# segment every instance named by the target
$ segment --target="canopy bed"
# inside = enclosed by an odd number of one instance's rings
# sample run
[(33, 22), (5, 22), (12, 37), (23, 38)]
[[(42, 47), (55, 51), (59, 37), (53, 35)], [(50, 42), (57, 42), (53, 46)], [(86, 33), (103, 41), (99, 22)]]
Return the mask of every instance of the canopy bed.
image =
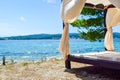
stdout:
[[(97, 66), (100, 66), (108, 68), (116, 69), (120, 69), (120, 53), (118, 52), (114, 52), (114, 45), (113, 40), (112, 27), (116, 26), (120, 24), (120, 0), (62, 0), (61, 12), (61, 16), (64, 23), (64, 28), (61, 40), (60, 47), (60, 51), (62, 54), (65, 60), (65, 67), (68, 69), (72, 68), (71, 67), (70, 61), (83, 63), (95, 65)], [(85, 54), (79, 55), (80, 56), (70, 54), (69, 41), (69, 24), (73, 22), (77, 19), (81, 12), (83, 8), (84, 7), (93, 8), (97, 9), (104, 10), (104, 19), (105, 35), (104, 46), (106, 50), (105, 52), (102, 52), (94, 54), (89, 54), (83, 55)], [(101, 4), (103, 5), (100, 5)]]

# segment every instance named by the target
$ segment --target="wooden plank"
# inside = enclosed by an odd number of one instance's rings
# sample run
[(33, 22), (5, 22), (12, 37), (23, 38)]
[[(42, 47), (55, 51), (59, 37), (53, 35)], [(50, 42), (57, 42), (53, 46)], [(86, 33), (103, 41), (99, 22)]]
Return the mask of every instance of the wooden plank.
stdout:
[(70, 61), (82, 63), (91, 64), (92, 65), (99, 66), (107, 68), (115, 69), (120, 70), (120, 62), (114, 61), (110, 60), (112, 61), (108, 60), (97, 59), (85, 57), (77, 56), (69, 55), (68, 61), (69, 60)]

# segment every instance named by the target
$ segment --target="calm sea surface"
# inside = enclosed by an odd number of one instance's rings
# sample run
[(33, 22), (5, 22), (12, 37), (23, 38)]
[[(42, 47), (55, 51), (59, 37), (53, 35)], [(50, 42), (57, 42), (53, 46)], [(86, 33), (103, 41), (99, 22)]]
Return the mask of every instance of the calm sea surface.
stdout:
[[(59, 49), (59, 44), (60, 40), (0, 40), (0, 61), (1, 61), (3, 56), (5, 56), (8, 61), (12, 60), (17, 61), (23, 61), (27, 60), (28, 62), (28, 60), (33, 61), (43, 60), (47, 58), (54, 57), (61, 57), (61, 54), (59, 52), (58, 47)], [(71, 40), (70, 42), (71, 48), (71, 52), (72, 54), (76, 53), (83, 54), (87, 52), (97, 52), (104, 51), (104, 44), (103, 40), (102, 42), (91, 42), (83, 40)], [(114, 42), (115, 46), (115, 50), (118, 51), (120, 51), (120, 39), (115, 39)]]

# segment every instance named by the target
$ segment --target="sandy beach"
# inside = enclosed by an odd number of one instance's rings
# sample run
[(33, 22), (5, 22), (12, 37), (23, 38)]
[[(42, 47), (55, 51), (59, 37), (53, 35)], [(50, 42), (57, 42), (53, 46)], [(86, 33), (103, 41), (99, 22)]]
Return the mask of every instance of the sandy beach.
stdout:
[(47, 61), (41, 62), (27, 62), (15, 63), (11, 63), (4, 65), (6, 66), (0, 65), (0, 80), (119, 80), (120, 78), (119, 73), (120, 75), (120, 71), (108, 69), (95, 67), (90, 65), (78, 63), (73, 63), (72, 61), (72, 69), (65, 69), (64, 64), (64, 60), (62, 59), (52, 59)]

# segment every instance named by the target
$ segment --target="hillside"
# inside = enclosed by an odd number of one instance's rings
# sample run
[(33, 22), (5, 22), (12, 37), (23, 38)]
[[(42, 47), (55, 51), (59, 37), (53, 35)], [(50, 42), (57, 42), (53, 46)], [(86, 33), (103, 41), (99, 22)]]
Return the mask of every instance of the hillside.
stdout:
[[(32, 35), (28, 35), (22, 36), (18, 36), (4, 37), (0, 37), (0, 40), (29, 40), (36, 39), (34, 40), (43, 39), (60, 39), (61, 38), (61, 34), (36, 34)], [(78, 39), (79, 38), (79, 34), (77, 33), (70, 33), (70, 38), (73, 39)], [(113, 34), (114, 38), (120, 38), (120, 33), (115, 33)]]
[[(22, 36), (17, 36), (5, 37), (1, 37), (0, 40), (26, 40), (37, 39), (35, 40), (40, 39), (60, 39), (61, 38), (61, 34), (36, 34), (32, 35), (28, 35)], [(79, 35), (76, 33), (70, 33), (70, 38), (74, 38), (75, 39), (79, 38)]]

